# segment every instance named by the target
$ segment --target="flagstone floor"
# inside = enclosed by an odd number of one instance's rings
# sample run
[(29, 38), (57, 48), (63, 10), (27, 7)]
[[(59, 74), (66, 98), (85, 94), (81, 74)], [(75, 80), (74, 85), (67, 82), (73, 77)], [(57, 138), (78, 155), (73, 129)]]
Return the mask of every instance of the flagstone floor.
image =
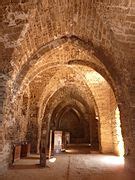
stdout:
[(72, 147), (67, 150), (67, 153), (63, 153), (56, 156), (47, 161), (47, 167), (42, 169), (39, 165), (39, 155), (31, 155), (31, 156), (24, 159), (19, 160), (14, 163), (13, 167), (8, 170), (6, 174), (0, 176), (0, 180), (135, 180), (135, 174), (129, 172), (124, 169), (124, 160), (121, 158), (116, 156), (110, 155), (105, 155), (99, 154), (93, 151), (90, 155), (88, 152), (85, 147), (83, 152), (83, 148), (79, 148), (82, 150), (78, 150), (77, 148)]

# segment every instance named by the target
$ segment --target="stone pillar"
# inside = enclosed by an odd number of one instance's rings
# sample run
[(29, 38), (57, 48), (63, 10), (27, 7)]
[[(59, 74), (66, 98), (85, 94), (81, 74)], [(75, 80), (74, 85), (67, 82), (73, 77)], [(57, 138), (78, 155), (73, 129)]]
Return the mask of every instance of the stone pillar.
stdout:
[(125, 169), (127, 170), (135, 173), (135, 155), (129, 155), (125, 156)]
[(46, 117), (44, 116), (42, 124), (41, 133), (40, 149), (40, 163), (41, 167), (46, 167), (46, 155), (48, 148), (48, 142), (49, 134), (50, 130), (48, 120), (48, 114), (46, 114)]
[(46, 167), (46, 143), (44, 139), (41, 139), (40, 148), (40, 166), (42, 167)]
[(3, 120), (3, 116), (4, 106), (4, 102), (6, 94), (6, 80), (7, 82), (6, 77), (4, 74), (0, 74), (0, 124), (2, 124)]
[(47, 135), (46, 130), (43, 129), (42, 132), (41, 136), (40, 149), (40, 163), (41, 167), (46, 167), (46, 156), (47, 146), (47, 142), (46, 139), (47, 141), (46, 133)]
[(3, 124), (4, 120), (4, 114), (5, 99), (7, 98), (6, 96), (7, 90), (8, 86), (7, 88), (7, 83), (8, 77), (5, 75), (0, 73), (0, 174), (4, 173), (6, 171), (8, 167), (8, 162), (9, 164), (8, 159), (9, 161), (10, 148), (8, 143), (6, 143), (6, 141), (4, 137), (5, 131)]
[[(130, 124), (131, 130), (131, 134), (132, 136), (130, 142), (131, 140), (132, 144), (130, 143), (131, 145), (129, 149), (127, 147), (125, 154), (125, 167), (126, 169), (134, 172), (135, 174), (135, 102), (134, 103), (133, 101), (135, 101), (135, 96), (134, 98), (133, 97), (132, 106), (130, 108), (130, 112), (131, 122), (130, 120), (131, 126)], [(134, 93), (134, 97), (135, 95)]]
[(38, 130), (38, 106), (37, 108), (35, 100), (31, 99), (29, 111), (29, 117), (28, 122), (27, 133), (26, 138), (31, 144), (31, 153), (37, 153), (38, 139), (38, 133), (39, 135)]
[(30, 152), (33, 153), (37, 153), (38, 139), (38, 126), (37, 119), (33, 118), (33, 122), (32, 123), (32, 118), (31, 118), (28, 123), (27, 133), (26, 137), (27, 141), (29, 141), (31, 144), (31, 148)]
[(50, 130), (50, 134), (49, 143), (49, 160), (51, 158), (52, 146), (52, 130)]

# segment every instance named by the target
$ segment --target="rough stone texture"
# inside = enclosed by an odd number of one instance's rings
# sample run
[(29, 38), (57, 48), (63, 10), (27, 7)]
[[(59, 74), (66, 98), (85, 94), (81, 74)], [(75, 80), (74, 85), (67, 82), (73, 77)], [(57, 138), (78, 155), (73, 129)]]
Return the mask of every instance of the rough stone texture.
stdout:
[[(112, 0), (96, 1), (76, 0), (72, 1), (58, 0), (18, 0), (1, 0), (0, 7), (0, 152), (2, 167), (6, 167), (10, 161), (10, 157), (12, 152), (12, 145), (17, 142), (28, 140), (32, 142), (32, 148), (34, 152), (39, 150), (40, 139), (42, 139), (42, 132), (48, 129), (54, 109), (61, 104), (58, 111), (70, 104), (76, 108), (80, 106), (80, 110), (87, 120), (98, 118), (99, 124), (99, 130), (98, 134), (102, 152), (112, 152), (117, 153), (118, 140), (117, 140), (115, 111), (117, 107), (119, 108), (123, 139), (127, 158), (134, 159), (135, 153), (135, 112), (135, 69), (135, 5), (134, 0)], [(96, 71), (106, 79), (100, 83), (101, 79), (91, 75), (91, 80), (88, 79), (88, 72), (94, 74)], [(97, 137), (97, 133), (93, 131), (93, 136)], [(107, 139), (105, 134), (109, 135)]]
[[(35, 155), (29, 157), (29, 161), (28, 159), (23, 159), (15, 163), (13, 167), (4, 175), (0, 176), (0, 179), (5, 180), (18, 180), (18, 178), (21, 180), (25, 179), (27, 180), (31, 179), (36, 180), (40, 178), (40, 179), (44, 179), (53, 180), (55, 176), (56, 180), (60, 179), (61, 180), (74, 180), (78, 179), (83, 180), (104, 180), (108, 179), (113, 180), (134, 180), (134, 174), (124, 169), (124, 166), (120, 157), (112, 156), (112, 155), (90, 154), (83, 154), (89, 152), (89, 149), (84, 148), (80, 150), (72, 148), (68, 149), (73, 153), (63, 154), (51, 159), (55, 161), (53, 163), (48, 161), (47, 162), (47, 163), (49, 167), (44, 169), (45, 168), (38, 168), (35, 164), (39, 164), (39, 156)], [(34, 160), (32, 159), (35, 158)]]

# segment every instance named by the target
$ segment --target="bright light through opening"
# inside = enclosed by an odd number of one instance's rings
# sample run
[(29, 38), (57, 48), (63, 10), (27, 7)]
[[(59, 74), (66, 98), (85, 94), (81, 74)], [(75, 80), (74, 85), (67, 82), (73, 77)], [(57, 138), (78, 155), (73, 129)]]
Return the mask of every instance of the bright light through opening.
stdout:
[(118, 107), (117, 108), (115, 112), (116, 126), (117, 139), (118, 143), (118, 152), (119, 156), (122, 156), (120, 157), (124, 156), (124, 145), (121, 131), (121, 127), (120, 124), (121, 126), (120, 121), (120, 113)]
[(124, 157), (120, 157), (116, 156), (117, 157), (113, 156), (105, 156), (107, 157), (103, 157), (101, 160), (102, 162), (110, 165), (124, 165)]
[(56, 158), (52, 157), (54, 158), (49, 159), (49, 162), (54, 163), (56, 160)]

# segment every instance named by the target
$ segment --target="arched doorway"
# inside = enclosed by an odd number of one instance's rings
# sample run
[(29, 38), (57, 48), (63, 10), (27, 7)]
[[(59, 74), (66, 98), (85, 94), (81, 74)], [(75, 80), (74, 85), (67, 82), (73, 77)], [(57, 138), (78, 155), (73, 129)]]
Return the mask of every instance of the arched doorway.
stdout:
[[(89, 47), (86, 48), (85, 43), (81, 41), (76, 37), (66, 38), (62, 46), (63, 50), (67, 57), (69, 56), (65, 48), (69, 47), (73, 48), (74, 55), (71, 61), (70, 57), (64, 60), (60, 64), (54, 57), (54, 62), (45, 61), (50, 57), (51, 50), (55, 56), (62, 57), (61, 51), (55, 49), (51, 49), (41, 56), (37, 57), (37, 61), (34, 61), (33, 56), (31, 57), (30, 62), (26, 63), (16, 77), (16, 79), (13, 83), (13, 102), (16, 101), (18, 95), (29, 85), (32, 93), (31, 96), (32, 99), (31, 104), (33, 107), (31, 115), (29, 116), (32, 121), (32, 128), (34, 123), (37, 129), (35, 132), (31, 131), (33, 137), (38, 133), (39, 137), (35, 136), (37, 141), (34, 146), (35, 150), (33, 151), (39, 151), (39, 146), (40, 137), (43, 142), (41, 145), (41, 150), (43, 144), (43, 156), (45, 156), (44, 147), (46, 143), (44, 141), (48, 135), (48, 128), (50, 124), (50, 116), (51, 114), (48, 110), (47, 104), (56, 92), (61, 88), (66, 87), (65, 93), (67, 93), (70, 86), (73, 92), (70, 92), (70, 96), (76, 98), (76, 93), (73, 89), (73, 84), (77, 85), (77, 91), (83, 89), (83, 96), (81, 101), (85, 101), (82, 99), (87, 99), (87, 102), (84, 104), (89, 104), (90, 110), (94, 108), (96, 116), (98, 117), (99, 131), (98, 133), (99, 135), (100, 150), (104, 153), (110, 152), (114, 152), (113, 136), (111, 132), (111, 121), (112, 119), (111, 114), (108, 118), (105, 114), (109, 112), (103, 111), (102, 104), (106, 110), (107, 104), (102, 102), (102, 94), (107, 94), (103, 91), (105, 93), (100, 92), (100, 95), (94, 89), (98, 83), (105, 82), (105, 86), (110, 88), (107, 88), (107, 93), (109, 94), (113, 93), (112, 97), (116, 97), (115, 101), (119, 107), (122, 114), (121, 108), (125, 106), (125, 101), (120, 105), (121, 95), (121, 90), (119, 93), (119, 89), (120, 83), (118, 87), (116, 79), (114, 80), (110, 73), (106, 68), (106, 67), (95, 55), (88, 51)], [(105, 134), (109, 134), (107, 142), (102, 134), (106, 129)], [(78, 52), (78, 48), (80, 48), (79, 54), (77, 55), (77, 59), (82, 59), (80, 60), (75, 60), (76, 56)], [(125, 122), (121, 119), (123, 127)], [(121, 114), (121, 118), (124, 118), (125, 117)], [(91, 80), (95, 78), (95, 82)], [(105, 121), (107, 117), (109, 120)], [(123, 142), (126, 142), (125, 138)], [(107, 84), (108, 81), (110, 85)], [(18, 86), (15, 84), (18, 83)], [(58, 47), (62, 45), (58, 45)], [(101, 79), (101, 75), (103, 76)], [(80, 94), (78, 91), (78, 95)], [(103, 123), (99, 122), (103, 121)]]

